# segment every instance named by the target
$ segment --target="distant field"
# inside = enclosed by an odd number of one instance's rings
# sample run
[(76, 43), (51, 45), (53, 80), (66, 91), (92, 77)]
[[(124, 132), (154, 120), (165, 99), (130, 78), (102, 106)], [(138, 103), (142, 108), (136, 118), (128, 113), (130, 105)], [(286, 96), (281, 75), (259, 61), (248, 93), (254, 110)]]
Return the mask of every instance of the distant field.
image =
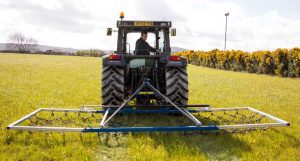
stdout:
[(190, 103), (208, 103), (215, 107), (225, 107), (250, 106), (291, 122), (291, 127), (277, 128), (245, 134), (233, 134), (217, 136), (211, 135), (186, 136), (176, 133), (168, 135), (162, 134), (140, 134), (121, 136), (118, 143), (112, 138), (106, 143), (100, 143), (96, 134), (84, 134), (80, 140), (80, 134), (72, 133), (63, 134), (59, 133), (35, 133), (11, 131), (6, 130), (6, 126), (12, 122), (40, 107), (55, 107), (78, 108), (84, 104), (101, 104), (100, 93), (101, 59), (92, 57), (79, 57), (11, 54), (0, 54), (0, 160), (133, 160), (254, 160), (300, 160), (300, 79), (282, 78), (270, 76), (218, 70), (189, 65), (188, 69), (190, 86)]

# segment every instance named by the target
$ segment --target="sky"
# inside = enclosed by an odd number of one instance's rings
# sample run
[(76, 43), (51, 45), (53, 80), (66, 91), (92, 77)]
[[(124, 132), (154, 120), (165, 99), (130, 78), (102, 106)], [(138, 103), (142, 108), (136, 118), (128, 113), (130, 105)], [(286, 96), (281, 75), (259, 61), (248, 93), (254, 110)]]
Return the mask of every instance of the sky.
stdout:
[(184, 0), (109, 0), (0, 0), (0, 42), (4, 43), (7, 42), (9, 35), (18, 32), (22, 33), (37, 40), (39, 44), (64, 47), (69, 47), (79, 49), (99, 49), (116, 50), (116, 33), (109, 37), (105, 35), (107, 27), (111, 27), (116, 28), (116, 22), (119, 18), (120, 11), (124, 11), (125, 15), (125, 20), (169, 20), (177, 31), (177, 37), (171, 37), (171, 46), (181, 47), (188, 49), (199, 50), (224, 49), (225, 21), (225, 13), (229, 12), (227, 35), (227, 49), (238, 49), (246, 51), (265, 50), (273, 50), (277, 48), (287, 48), (300, 47), (300, 1), (296, 0)]

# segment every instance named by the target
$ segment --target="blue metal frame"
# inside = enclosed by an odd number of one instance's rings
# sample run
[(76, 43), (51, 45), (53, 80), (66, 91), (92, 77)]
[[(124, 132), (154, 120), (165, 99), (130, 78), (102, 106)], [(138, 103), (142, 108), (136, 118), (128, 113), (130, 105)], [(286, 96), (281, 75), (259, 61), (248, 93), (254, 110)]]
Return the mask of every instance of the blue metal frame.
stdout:
[(81, 132), (162, 132), (187, 131), (198, 131), (211, 130), (209, 131), (215, 130), (219, 130), (219, 128), (217, 126), (213, 125), (209, 126), (162, 126), (136, 127), (117, 127), (99, 128), (86, 128)]
[[(141, 109), (137, 110), (130, 108), (125, 108), (121, 110), (120, 109), (119, 114), (180, 114), (181, 112), (176, 109), (166, 108), (155, 109), (151, 110)], [(201, 111), (205, 111), (205, 109), (203, 110), (196, 109), (192, 110), (187, 110), (191, 113), (197, 113)], [(107, 111), (105, 110), (98, 110), (94, 113), (104, 113)], [(114, 109), (110, 109), (108, 113), (110, 114), (115, 112), (115, 110)]]

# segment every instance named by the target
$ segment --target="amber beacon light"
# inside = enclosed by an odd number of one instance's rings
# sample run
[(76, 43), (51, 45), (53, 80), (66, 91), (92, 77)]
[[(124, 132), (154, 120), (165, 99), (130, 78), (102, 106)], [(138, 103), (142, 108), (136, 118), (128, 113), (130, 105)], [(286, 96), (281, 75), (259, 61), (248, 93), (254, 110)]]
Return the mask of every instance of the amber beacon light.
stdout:
[(124, 17), (124, 12), (122, 11), (121, 10), (120, 15), (121, 21)]

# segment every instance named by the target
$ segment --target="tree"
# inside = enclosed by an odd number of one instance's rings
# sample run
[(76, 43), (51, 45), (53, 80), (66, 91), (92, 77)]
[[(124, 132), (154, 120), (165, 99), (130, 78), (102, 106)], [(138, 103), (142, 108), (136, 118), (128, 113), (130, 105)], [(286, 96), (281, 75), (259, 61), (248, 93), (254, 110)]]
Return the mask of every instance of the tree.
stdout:
[(27, 37), (21, 33), (14, 33), (10, 35), (9, 34), (8, 40), (8, 44), (6, 45), (6, 49), (8, 50), (15, 51), (23, 53), (36, 51), (37, 47), (37, 40), (33, 39), (34, 38)]

